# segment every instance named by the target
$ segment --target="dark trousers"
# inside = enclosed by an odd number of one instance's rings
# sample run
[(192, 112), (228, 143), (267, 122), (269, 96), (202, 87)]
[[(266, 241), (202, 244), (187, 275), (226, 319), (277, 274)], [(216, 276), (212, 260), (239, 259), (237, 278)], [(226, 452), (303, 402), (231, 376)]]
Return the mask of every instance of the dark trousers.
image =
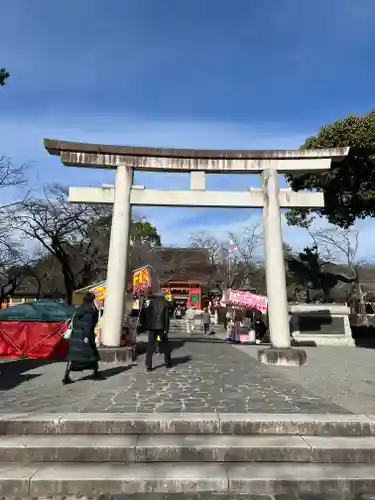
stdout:
[(85, 369), (92, 370), (94, 375), (97, 376), (99, 372), (99, 366), (98, 362), (93, 363), (92, 366), (87, 366), (87, 367), (83, 365), (81, 366), (77, 366), (73, 363), (70, 361), (68, 361), (65, 369), (63, 381), (69, 380), (71, 371), (84, 371)]
[(158, 354), (162, 354), (163, 353), (161, 343), (162, 342), (158, 341), (157, 340), (155, 348), (155, 352)]
[(204, 329), (204, 333), (206, 336), (209, 332), (210, 323), (209, 325), (209, 323), (204, 323), (203, 325)]
[(171, 353), (167, 335), (164, 331), (150, 330), (148, 334), (148, 340), (146, 356), (146, 368), (152, 368), (152, 358), (155, 351), (156, 344), (158, 335), (160, 338), (160, 345), (161, 351), (164, 355), (165, 362), (166, 364), (170, 363), (171, 359)]
[(259, 324), (261, 325), (254, 325), (255, 334), (255, 338), (261, 342), (265, 342), (267, 339), (267, 329), (265, 325), (263, 324)]

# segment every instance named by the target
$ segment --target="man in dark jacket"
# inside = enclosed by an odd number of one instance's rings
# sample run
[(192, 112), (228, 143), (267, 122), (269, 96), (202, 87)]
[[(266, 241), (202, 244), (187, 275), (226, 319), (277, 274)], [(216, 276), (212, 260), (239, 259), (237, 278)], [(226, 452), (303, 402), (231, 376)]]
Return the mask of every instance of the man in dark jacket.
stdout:
[(253, 324), (253, 328), (255, 332), (256, 343), (262, 343), (266, 341), (267, 339), (267, 326), (260, 311), (256, 311), (254, 314)]
[(87, 293), (84, 298), (83, 303), (78, 309), (73, 318), (72, 323), (72, 332), (70, 338), (68, 361), (63, 380), (64, 385), (71, 383), (70, 372), (77, 371), (92, 370), (95, 378), (99, 378), (99, 368), (98, 363), (100, 356), (95, 341), (95, 328), (98, 321), (98, 311), (94, 304), (95, 296), (91, 293)]
[(149, 332), (148, 335), (148, 340), (146, 358), (146, 367), (147, 371), (152, 371), (152, 357), (155, 350), (156, 343), (158, 336), (160, 339), (160, 346), (164, 356), (166, 368), (172, 368), (170, 347), (168, 342), (169, 322), (169, 305), (163, 294), (155, 294), (150, 299), (149, 304), (145, 311), (146, 319), (146, 327)]

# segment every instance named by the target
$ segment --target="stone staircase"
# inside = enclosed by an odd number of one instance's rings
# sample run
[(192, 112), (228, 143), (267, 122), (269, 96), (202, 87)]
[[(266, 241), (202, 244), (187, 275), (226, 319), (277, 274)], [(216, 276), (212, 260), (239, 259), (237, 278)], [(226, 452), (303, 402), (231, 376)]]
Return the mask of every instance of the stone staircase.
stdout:
[[(178, 320), (173, 318), (170, 323), (170, 337), (177, 336), (187, 336), (187, 331), (186, 322), (184, 318)], [(216, 332), (220, 337), (224, 337), (226, 332), (225, 331), (223, 325), (216, 325), (212, 324), (210, 329)], [(200, 317), (197, 317), (195, 321), (195, 334), (203, 334), (203, 327)]]
[(185, 498), (212, 498), (213, 494), (229, 498), (245, 495), (246, 500), (260, 498), (256, 495), (281, 495), (284, 500), (308, 493), (313, 498), (357, 498), (375, 492), (375, 417), (352, 415), (330, 415), (184, 414), (81, 414), (65, 415), (3, 415), (0, 419), (0, 498), (88, 497), (95, 498), (112, 495), (121, 495), (125, 498), (159, 498), (166, 494), (179, 494)]
[(184, 318), (178, 320), (176, 319), (171, 319), (170, 324), (170, 336), (174, 336), (175, 335), (179, 336), (186, 335), (187, 331), (186, 322)]

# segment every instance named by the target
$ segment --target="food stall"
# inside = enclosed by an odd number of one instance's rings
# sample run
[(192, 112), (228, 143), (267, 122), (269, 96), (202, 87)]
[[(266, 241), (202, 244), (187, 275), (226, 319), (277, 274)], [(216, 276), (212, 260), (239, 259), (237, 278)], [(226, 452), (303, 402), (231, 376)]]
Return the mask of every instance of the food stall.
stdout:
[[(81, 305), (84, 295), (89, 292), (95, 294), (95, 304), (99, 312), (99, 319), (95, 330), (96, 338), (96, 342), (99, 347), (102, 343), (102, 337), (103, 317), (105, 309), (106, 285), (106, 281), (101, 281), (81, 289), (74, 292), (73, 301), (74, 305)], [(131, 311), (131, 295), (124, 290), (124, 314), (123, 331), (120, 346), (132, 345), (134, 341), (129, 322), (129, 314)]]
[[(155, 293), (160, 292), (160, 284), (157, 276), (151, 265), (147, 265), (132, 271), (131, 279), (132, 287), (132, 292), (124, 290), (124, 311), (123, 332), (120, 345), (123, 346), (135, 345), (136, 339), (135, 333), (139, 326), (140, 314), (150, 292)], [(101, 281), (88, 286), (74, 292), (73, 303), (77, 306), (81, 304), (86, 293), (90, 292), (95, 295), (95, 304), (99, 312), (99, 320), (96, 329), (96, 341), (98, 346), (101, 346), (103, 319), (107, 286), (107, 281)]]
[(248, 322), (250, 319), (250, 324), (254, 324), (254, 315), (261, 313), (261, 321), (263, 325), (267, 324), (266, 316), (268, 308), (268, 301), (267, 297), (249, 291), (228, 289), (224, 291), (219, 305), (224, 308), (224, 313), (226, 317), (225, 324), (227, 329), (233, 331), (232, 335), (228, 335), (227, 339), (237, 341), (239, 337), (240, 343), (255, 342), (255, 333), (251, 327), (250, 330)]

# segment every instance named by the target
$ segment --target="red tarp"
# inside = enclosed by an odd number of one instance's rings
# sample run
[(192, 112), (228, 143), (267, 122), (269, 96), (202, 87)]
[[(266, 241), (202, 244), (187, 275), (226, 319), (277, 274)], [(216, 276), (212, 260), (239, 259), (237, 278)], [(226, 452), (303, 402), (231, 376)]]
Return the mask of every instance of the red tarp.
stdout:
[(40, 322), (34, 321), (28, 322), (22, 321), (2, 321), (0, 324), (0, 357), (7, 358), (19, 357), (53, 359), (65, 359), (68, 353), (69, 343), (62, 335), (67, 327), (66, 322)]

